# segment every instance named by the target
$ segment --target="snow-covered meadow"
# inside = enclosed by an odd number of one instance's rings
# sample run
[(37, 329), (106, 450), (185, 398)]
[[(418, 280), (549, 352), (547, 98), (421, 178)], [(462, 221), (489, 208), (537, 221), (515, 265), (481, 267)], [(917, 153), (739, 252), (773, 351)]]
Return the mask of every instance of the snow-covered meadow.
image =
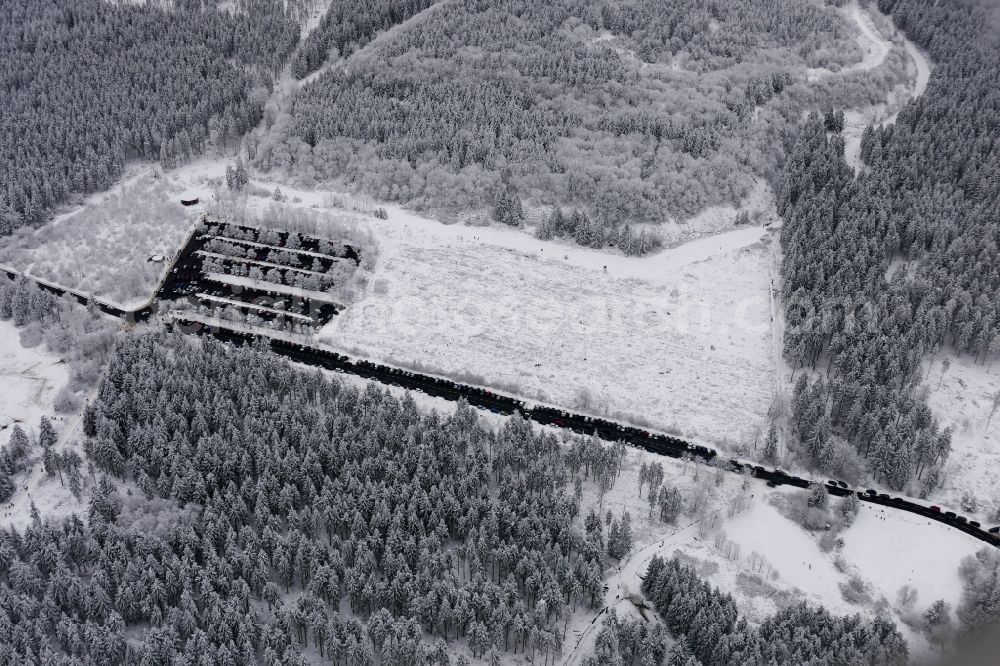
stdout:
[(0, 261), (27, 273), (128, 308), (139, 307), (151, 298), (166, 271), (166, 264), (147, 261), (152, 255), (172, 256), (182, 246), (200, 208), (186, 208), (178, 202), (185, 189), (169, 172), (164, 173), (159, 167), (144, 165), (134, 167), (131, 174), (118, 185), (107, 192), (89, 197), (78, 207), (58, 216), (51, 222), (36, 230), (25, 227), (0, 245)]
[(392, 210), (388, 219), (368, 222), (381, 245), (381, 255), (368, 293), (323, 329), (320, 341), (329, 346), (371, 358), (500, 387), (533, 399), (651, 424), (659, 428), (711, 440), (753, 442), (756, 428), (763, 424), (773, 391), (769, 303), (769, 260), (761, 227), (744, 228), (673, 248), (647, 258), (631, 258), (537, 240), (518, 230), (449, 226)]
[(23, 348), (20, 343), (20, 331), (9, 321), (0, 320), (0, 443), (5, 443), (9, 435), (9, 428), (17, 422), (27, 431), (37, 427), (40, 418), (44, 415), (51, 417), (54, 413), (53, 405), (57, 391), (68, 383), (69, 367), (57, 357), (51, 354), (41, 345), (31, 348)]
[[(1000, 364), (985, 365), (976, 363), (970, 355), (957, 356), (949, 353), (939, 354), (933, 364), (924, 363), (928, 370), (925, 374), (929, 405), (944, 427), (953, 427), (952, 452), (945, 467), (941, 488), (934, 494), (934, 500), (993, 526), (1000, 511), (1000, 491), (996, 483), (1000, 468), (1000, 401), (995, 407), (994, 400), (1000, 393)], [(975, 510), (963, 505), (962, 496), (974, 498), (976, 505)], [(949, 367), (944, 367), (944, 358), (948, 359)]]
[[(958, 570), (962, 559), (985, 547), (984, 543), (941, 524), (917, 516), (862, 503), (854, 523), (839, 533), (843, 547), (824, 550), (820, 544), (824, 531), (810, 532), (788, 518), (780, 507), (801, 498), (805, 490), (768, 488), (760, 482), (728, 473), (718, 476), (715, 470), (630, 448), (621, 474), (603, 500), (602, 509), (617, 516), (629, 511), (635, 538), (633, 549), (622, 562), (609, 566), (605, 604), (623, 616), (636, 611), (628, 597), (640, 591), (641, 579), (652, 556), (680, 557), (713, 586), (732, 594), (742, 617), (756, 624), (781, 608), (801, 601), (824, 606), (835, 615), (861, 614), (866, 617), (883, 617), (895, 621), (910, 646), (911, 657), (931, 656), (934, 649), (923, 634), (903, 622), (918, 616), (939, 598), (956, 607), (963, 593)], [(664, 483), (679, 489), (688, 504), (700, 492), (704, 498), (702, 510), (695, 515), (682, 514), (673, 526), (650, 516), (646, 488), (641, 499), (636, 491), (642, 463), (661, 463), (665, 469)], [(600, 623), (590, 624), (593, 613), (579, 612), (569, 623), (564, 665), (577, 664), (587, 654)], [(903, 604), (898, 591), (908, 585), (917, 593), (911, 605)], [(599, 500), (592, 492), (584, 495), (584, 513)], [(840, 500), (831, 498), (834, 509)]]
[[(10, 321), (0, 320), (0, 445), (6, 445), (15, 424), (20, 426), (33, 441), (37, 434), (41, 417), (47, 417), (60, 435), (60, 445), (68, 441), (67, 436), (79, 426), (78, 415), (63, 416), (56, 413), (54, 404), (57, 393), (69, 381), (69, 368), (64, 362), (40, 345), (32, 348), (21, 347), (20, 332)], [(32, 503), (44, 516), (56, 518), (74, 511), (84, 511), (83, 507), (59, 480), (46, 475), (39, 460), (33, 462), (26, 471), (15, 476), (16, 489), (12, 498), (0, 508), (0, 527), (11, 525), (21, 529), (30, 523)], [(32, 455), (40, 453), (36, 447)]]

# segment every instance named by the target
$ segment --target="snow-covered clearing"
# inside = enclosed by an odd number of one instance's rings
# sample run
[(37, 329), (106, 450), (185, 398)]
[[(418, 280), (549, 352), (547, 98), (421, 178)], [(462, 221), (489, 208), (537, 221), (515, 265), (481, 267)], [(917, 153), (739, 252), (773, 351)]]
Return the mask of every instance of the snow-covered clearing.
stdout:
[[(998, 524), (997, 517), (1000, 510), (1000, 490), (997, 486), (997, 479), (1000, 474), (1000, 406), (991, 418), (994, 408), (994, 398), (1000, 391), (1000, 364), (989, 366), (975, 363), (971, 355), (956, 356), (949, 353), (939, 355), (928, 368), (928, 361), (924, 365), (929, 406), (941, 421), (942, 427), (952, 426), (954, 430), (952, 443), (953, 450), (946, 465), (942, 487), (934, 494), (934, 500), (970, 517), (975, 517), (985, 524)], [(967, 493), (976, 498), (978, 505), (977, 511), (970, 511), (961, 507), (961, 497)], [(951, 365), (943, 373), (945, 357)]]
[(179, 204), (179, 194), (187, 188), (157, 166), (139, 165), (131, 168), (130, 175), (109, 191), (89, 197), (76, 209), (59, 215), (51, 222), (36, 230), (25, 227), (0, 245), (0, 260), (26, 273), (87, 294), (92, 294), (125, 309), (140, 307), (150, 299), (164, 276), (168, 262), (148, 262), (152, 254), (172, 257), (183, 244), (201, 207), (185, 208)]
[(854, 524), (843, 533), (845, 545), (841, 554), (845, 561), (868, 581), (874, 590), (895, 604), (895, 596), (901, 587), (908, 584), (918, 591), (917, 606), (923, 608), (940, 599), (945, 599), (954, 609), (961, 598), (962, 584), (958, 574), (958, 565), (963, 557), (987, 546), (969, 536), (936, 522), (911, 514), (872, 505), (865, 505)]
[[(78, 418), (74, 416), (66, 417), (56, 414), (53, 405), (57, 391), (69, 381), (68, 366), (41, 346), (27, 349), (20, 346), (19, 331), (10, 321), (0, 321), (0, 444), (6, 445), (14, 424), (18, 424), (33, 441), (37, 435), (41, 417), (47, 416), (60, 436), (57, 448), (62, 448), (78, 425)], [(24, 528), (31, 520), (30, 509), (32, 501), (43, 516), (57, 518), (82, 508), (66, 487), (60, 485), (58, 478), (48, 478), (42, 468), (39, 448), (35, 447), (30, 455), (33, 461), (28, 471), (17, 474), (14, 478), (16, 489), (13, 497), (0, 508), (0, 525)]]
[[(753, 479), (744, 491), (741, 478), (727, 472), (716, 486), (714, 470), (699, 467), (699, 480), (694, 480), (694, 465), (631, 449), (620, 476), (604, 500), (603, 508), (618, 516), (626, 509), (631, 514), (635, 540), (633, 551), (620, 564), (609, 567), (606, 605), (622, 613), (633, 607), (628, 597), (641, 589), (641, 578), (653, 555), (684, 557), (709, 583), (732, 594), (742, 616), (756, 624), (783, 607), (801, 601), (823, 605), (837, 616), (859, 613), (868, 618), (879, 616), (894, 620), (910, 644), (911, 656), (930, 655), (931, 648), (924, 637), (907, 626), (901, 618), (914, 610), (920, 614), (938, 598), (956, 606), (963, 592), (957, 570), (961, 560), (986, 544), (941, 524), (901, 512), (863, 504), (855, 523), (840, 533), (845, 546), (824, 553), (819, 544), (822, 532), (811, 533), (785, 517), (775, 505), (801, 497), (803, 490), (771, 490)], [(688, 503), (699, 487), (706, 488), (710, 496), (700, 519), (684, 513), (673, 526), (649, 517), (645, 489), (641, 500), (635, 491), (642, 462), (660, 462), (665, 468), (665, 483), (678, 487)], [(577, 664), (587, 655), (601, 621), (591, 624), (595, 611), (578, 613), (570, 622), (562, 664)], [(901, 608), (896, 594), (904, 584), (917, 590), (917, 600), (912, 609)], [(867, 597), (852, 603), (840, 591), (854, 580)], [(598, 501), (592, 493), (584, 493), (584, 510)]]
[(632, 258), (536, 240), (516, 230), (448, 226), (392, 210), (389, 220), (371, 220), (372, 233), (381, 240), (382, 254), (369, 292), (322, 330), (320, 339), (329, 346), (391, 363), (421, 367), (447, 375), (475, 375), (527, 397), (599, 413), (649, 421), (659, 427), (712, 440), (753, 440), (755, 428), (763, 423), (772, 390), (768, 296), (769, 259), (760, 227), (741, 228), (643, 258)]
[(54, 417), (53, 403), (57, 391), (68, 383), (69, 375), (68, 366), (57, 357), (47, 352), (43, 346), (27, 349), (21, 346), (19, 331), (11, 322), (0, 320), (0, 410), (0, 443), (6, 443), (12, 424), (19, 423), (26, 432), (37, 427), (40, 418), (44, 415)]
[(707, 207), (697, 214), (686, 220), (669, 220), (650, 228), (662, 238), (666, 246), (672, 246), (708, 235), (730, 232), (739, 213), (744, 210), (750, 215), (754, 225), (776, 224), (779, 220), (774, 207), (774, 194), (765, 180), (756, 178), (752, 189), (746, 199), (738, 206), (726, 204)]

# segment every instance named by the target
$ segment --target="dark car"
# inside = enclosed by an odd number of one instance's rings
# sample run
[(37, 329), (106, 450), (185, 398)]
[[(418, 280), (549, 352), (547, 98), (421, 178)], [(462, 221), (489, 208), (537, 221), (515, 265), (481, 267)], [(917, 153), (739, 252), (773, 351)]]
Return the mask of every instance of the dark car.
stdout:
[(876, 496), (877, 494), (875, 490), (871, 489), (865, 489), (865, 494), (869, 496)]
[(969, 523), (970, 526), (977, 528), (981, 527), (981, 525), (978, 521), (974, 521), (970, 520)]
[(879, 499), (888, 501), (890, 499), (889, 495), (882, 493), (877, 495)]
[(967, 523), (967, 519), (963, 516), (956, 516), (955, 521), (961, 524)]
[(769, 487), (773, 488), (777, 486), (777, 484), (772, 480), (768, 480), (766, 485)]
[(933, 505), (928, 508), (932, 511), (939, 513), (941, 512), (941, 508), (937, 505)]
[(838, 485), (842, 488), (846, 489), (849, 487), (847, 483), (842, 481), (838, 481)]
[(1000, 533), (1000, 526), (994, 526), (996, 527), (989, 528), (988, 531), (989, 533), (996, 534)]
[(953, 519), (957, 516), (956, 515), (953, 511), (948, 511), (944, 514), (946, 518)]

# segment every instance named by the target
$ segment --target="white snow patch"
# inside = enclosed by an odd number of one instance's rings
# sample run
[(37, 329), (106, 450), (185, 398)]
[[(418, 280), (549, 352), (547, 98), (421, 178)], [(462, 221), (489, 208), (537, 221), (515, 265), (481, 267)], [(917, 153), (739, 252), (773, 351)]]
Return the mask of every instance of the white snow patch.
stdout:
[[(53, 403), (57, 390), (68, 382), (68, 367), (42, 347), (27, 349), (20, 346), (18, 329), (9, 321), (0, 321), (0, 444), (7, 444), (13, 424), (19, 424), (32, 441), (36, 439), (41, 416), (47, 416), (59, 435), (57, 451), (67, 444), (79, 425), (78, 415), (69, 421), (54, 411)], [(16, 488), (13, 498), (0, 508), (0, 525), (9, 525), (22, 529), (31, 522), (30, 507), (33, 502), (43, 517), (58, 519), (74, 511), (84, 510), (67, 488), (60, 484), (58, 477), (47, 477), (40, 461), (41, 450), (36, 445), (29, 455), (33, 459), (27, 472), (18, 473), (14, 478)]]
[[(801, 497), (802, 490), (768, 489), (754, 479), (745, 491), (740, 476), (725, 472), (720, 486), (715, 484), (715, 470), (698, 466), (699, 480), (694, 479), (695, 465), (630, 448), (621, 474), (604, 500), (602, 511), (610, 510), (617, 516), (627, 509), (633, 518), (634, 548), (625, 560), (608, 568), (605, 604), (623, 613), (632, 607), (627, 597), (640, 591), (642, 578), (653, 555), (689, 557), (702, 578), (721, 590), (732, 594), (741, 615), (756, 624), (785, 606), (803, 601), (824, 606), (834, 615), (860, 614), (869, 620), (878, 617), (892, 619), (908, 641), (913, 659), (930, 654), (932, 649), (924, 637), (903, 624), (897, 598), (899, 588), (909, 583), (918, 593), (915, 609), (920, 614), (938, 598), (955, 605), (963, 592), (957, 569), (961, 560), (986, 544), (937, 522), (863, 503), (855, 523), (840, 534), (845, 546), (825, 553), (818, 545), (822, 532), (811, 533), (786, 518), (771, 502)], [(662, 463), (667, 485), (677, 487), (688, 502), (697, 487), (707, 487), (710, 497), (699, 521), (684, 513), (674, 526), (649, 517), (645, 489), (640, 499), (635, 492), (642, 463)], [(563, 664), (578, 664), (590, 649), (601, 622), (591, 623), (596, 611), (578, 613), (570, 622)], [(859, 605), (844, 599), (839, 586), (860, 578), (871, 599)], [(715, 536), (720, 533), (737, 546), (726, 553), (716, 548)], [(749, 500), (744, 511), (731, 515), (727, 508), (739, 496)], [(597, 502), (592, 488), (584, 491), (582, 516)], [(713, 515), (718, 524), (706, 527)]]
[(38, 277), (85, 294), (94, 295), (108, 303), (126, 309), (142, 307), (150, 300), (166, 273), (167, 262), (160, 263), (147, 261), (152, 254), (172, 258), (183, 244), (193, 225), (193, 211), (180, 205), (177, 192), (184, 187), (167, 174), (162, 174), (156, 166), (146, 164), (129, 166), (130, 175), (106, 192), (87, 197), (81, 206), (55, 217), (53, 221), (37, 229), (22, 228), (0, 247), (0, 260), (33, 277)]
[(988, 545), (941, 523), (904, 512), (891, 510), (874, 505), (863, 505), (855, 523), (841, 534), (846, 542), (841, 556), (891, 603), (895, 604), (896, 595), (901, 587), (908, 584), (918, 591), (917, 607), (924, 608), (942, 598), (954, 608), (961, 598), (962, 582), (958, 574), (958, 568), (962, 559)]
[(780, 579), (802, 591), (805, 599), (815, 604), (823, 604), (832, 610), (839, 608), (851, 613), (854, 609), (844, 609), (837, 583), (841, 576), (830, 560), (820, 549), (816, 538), (783, 516), (769, 503), (760, 501), (753, 503), (750, 510), (725, 525), (724, 529), (728, 537), (742, 546), (743, 553), (757, 552), (763, 555), (779, 573)]
[(641, 416), (659, 426), (716, 440), (748, 438), (764, 420), (773, 385), (768, 297), (770, 257), (760, 239), (767, 233), (759, 227), (744, 227), (643, 258), (632, 258), (541, 241), (514, 230), (443, 225), (394, 209), (387, 220), (370, 220), (371, 232), (381, 241), (382, 253), (368, 292), (321, 331), (320, 340), (332, 347), (396, 364), (416, 364), (446, 375), (475, 374), (504, 387), (516, 386), (520, 395), (600, 413)]
[[(984, 524), (996, 524), (997, 512), (1000, 508), (1000, 490), (997, 486), (997, 479), (1000, 472), (1000, 407), (991, 419), (994, 398), (1000, 391), (1000, 364), (977, 364), (969, 353), (958, 356), (948, 352), (939, 354), (930, 367), (925, 361), (924, 369), (929, 405), (944, 427), (954, 427), (952, 444), (953, 450), (945, 466), (942, 486), (935, 494), (935, 499), (966, 516), (974, 516)], [(961, 497), (967, 492), (978, 500), (978, 511), (971, 512), (961, 509)], [(949, 358), (950, 366), (942, 375), (944, 358)]]
[(657, 225), (647, 227), (661, 236), (668, 247), (713, 234), (727, 233), (732, 231), (738, 214), (742, 211), (748, 212), (755, 226), (779, 223), (779, 219), (774, 208), (774, 195), (766, 181), (758, 178), (748, 196), (738, 206), (727, 204), (709, 206), (687, 220), (669, 220)]
[(47, 352), (43, 346), (28, 349), (21, 347), (18, 329), (9, 321), (0, 321), (0, 410), (0, 443), (6, 443), (12, 424), (19, 423), (26, 432), (37, 426), (42, 415), (53, 416), (54, 412), (52, 407), (56, 392), (67, 383), (69, 376), (68, 367), (57, 357)]

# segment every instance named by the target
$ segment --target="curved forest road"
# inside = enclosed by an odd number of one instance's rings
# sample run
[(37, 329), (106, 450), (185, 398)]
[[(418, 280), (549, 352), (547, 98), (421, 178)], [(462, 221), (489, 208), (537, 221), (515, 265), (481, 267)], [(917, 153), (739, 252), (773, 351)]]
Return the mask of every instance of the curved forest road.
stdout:
[[(931, 67), (928, 59), (921, 49), (908, 39), (897, 29), (895, 37), (900, 39), (916, 70), (912, 86), (900, 99), (892, 100), (888, 97), (886, 102), (881, 104), (844, 110), (844, 126), (843, 131), (845, 160), (858, 174), (865, 168), (861, 158), (861, 136), (868, 126), (894, 123), (899, 111), (906, 102), (923, 94), (929, 81)], [(859, 29), (859, 42), (866, 54), (860, 62), (841, 70), (840, 74), (871, 70), (883, 63), (893, 43), (880, 33), (865, 10), (856, 1), (844, 7), (844, 13)], [(833, 73), (825, 69), (821, 76), (827, 76)]]

